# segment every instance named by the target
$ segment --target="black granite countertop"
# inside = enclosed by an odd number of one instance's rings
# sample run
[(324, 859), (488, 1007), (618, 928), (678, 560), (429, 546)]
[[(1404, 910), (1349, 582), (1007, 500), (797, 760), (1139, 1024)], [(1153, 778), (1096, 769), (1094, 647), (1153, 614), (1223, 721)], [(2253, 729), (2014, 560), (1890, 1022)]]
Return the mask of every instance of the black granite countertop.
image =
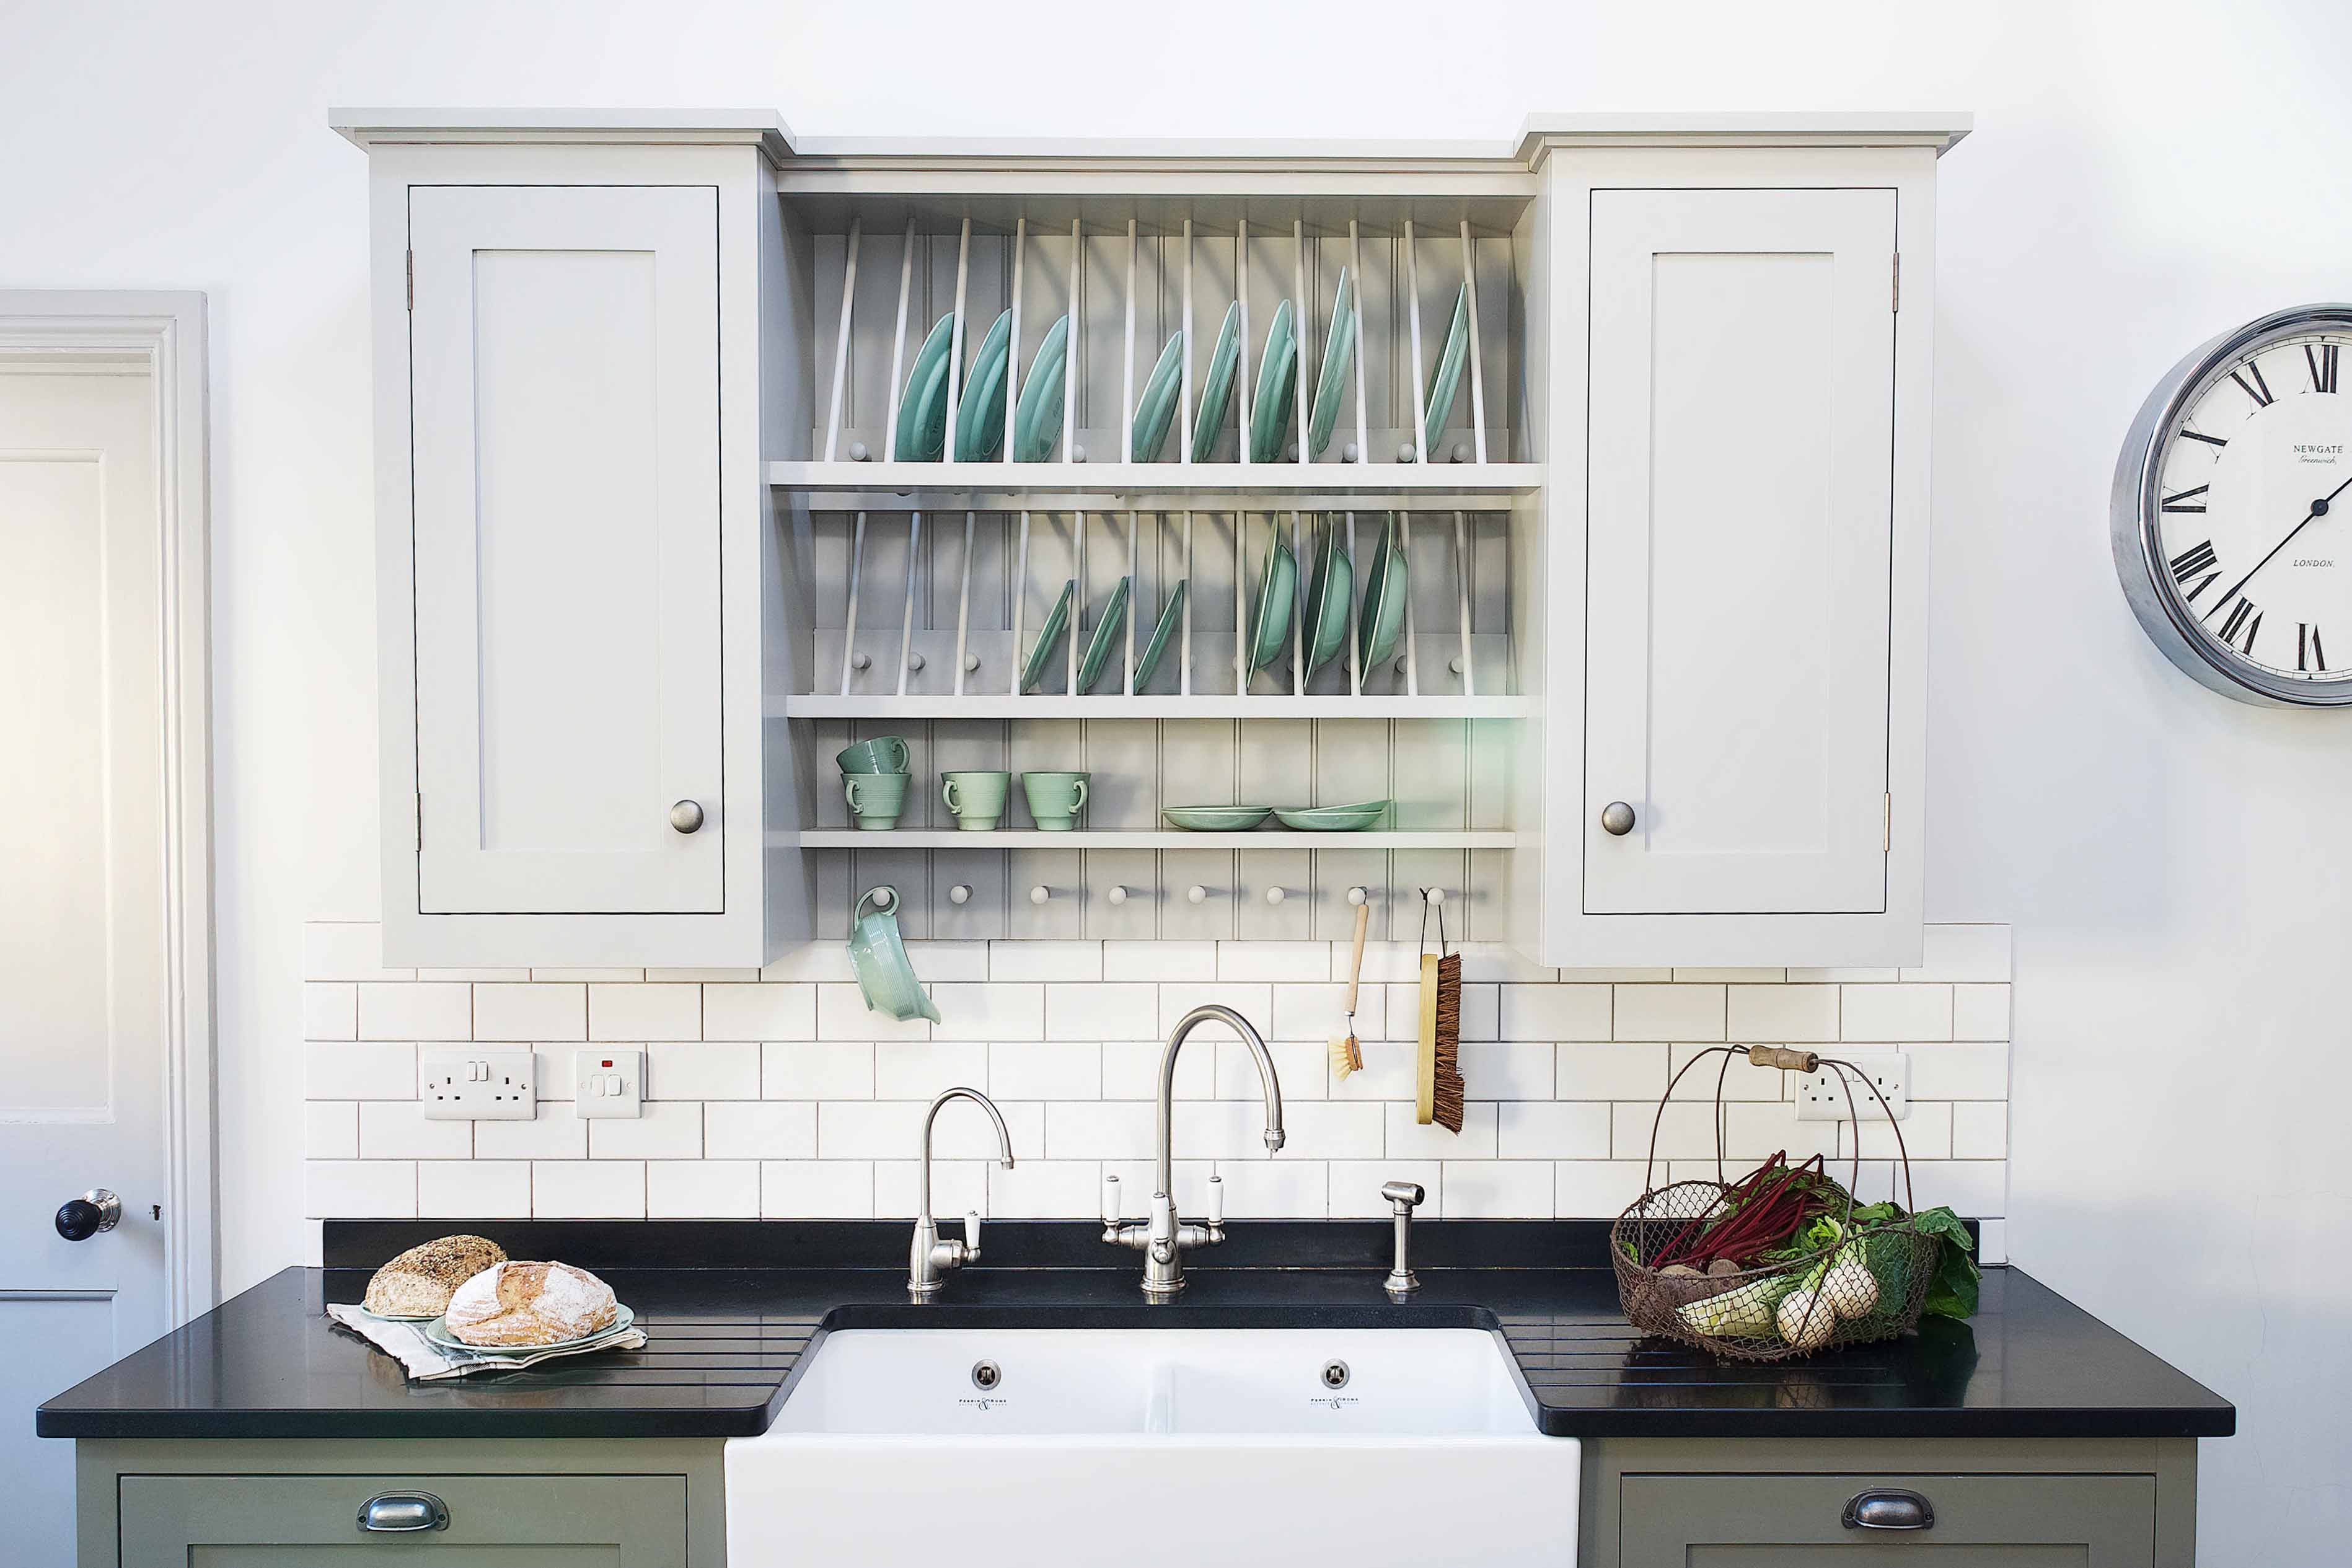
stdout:
[(523, 1372), (412, 1385), (396, 1362), (324, 1317), (325, 1302), (358, 1300), (368, 1279), (363, 1268), (288, 1268), (39, 1407), (37, 1432), (56, 1437), (719, 1437), (763, 1432), (783, 1402), (795, 1363), (829, 1329), (892, 1327), (1476, 1327), (1501, 1333), (1523, 1371), (1541, 1430), (1574, 1436), (2221, 1436), (2235, 1431), (2231, 1405), (2017, 1269), (1988, 1269), (1979, 1314), (1966, 1323), (1930, 1319), (1916, 1337), (1769, 1365), (1734, 1364), (1637, 1334), (1619, 1313), (1603, 1228), (1575, 1222), (1429, 1222), (1416, 1228), (1420, 1296), (1394, 1305), (1381, 1291), (1387, 1227), (1341, 1222), (1236, 1225), (1226, 1248), (1188, 1258), (1189, 1289), (1176, 1304), (1142, 1302), (1133, 1253), (1111, 1253), (1083, 1226), (1005, 1222), (989, 1228), (987, 1260), (951, 1277), (943, 1297), (918, 1306), (905, 1298), (902, 1268), (902, 1225), (729, 1222), (438, 1224), (330, 1222), (327, 1263), (374, 1261), (448, 1228), (476, 1228), (521, 1256), (559, 1256), (598, 1270), (635, 1310), (651, 1341), (642, 1351), (571, 1358)]

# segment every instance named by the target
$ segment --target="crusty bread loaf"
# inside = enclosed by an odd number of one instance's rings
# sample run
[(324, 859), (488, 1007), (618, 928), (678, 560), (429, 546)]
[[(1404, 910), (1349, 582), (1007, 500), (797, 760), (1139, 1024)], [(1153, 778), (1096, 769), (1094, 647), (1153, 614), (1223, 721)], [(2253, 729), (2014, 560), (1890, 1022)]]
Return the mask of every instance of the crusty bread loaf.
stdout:
[(593, 1274), (559, 1262), (506, 1261), (472, 1278), (457, 1289), (444, 1313), (445, 1326), (455, 1338), (473, 1345), (525, 1346), (548, 1344), (589, 1336), (614, 1322), (617, 1310), (614, 1290)]
[(507, 1256), (498, 1245), (479, 1236), (459, 1234), (442, 1237), (401, 1253), (378, 1270), (370, 1282), (362, 1304), (366, 1310), (383, 1315), (431, 1317), (446, 1311), (454, 1291), (468, 1279), (506, 1260)]

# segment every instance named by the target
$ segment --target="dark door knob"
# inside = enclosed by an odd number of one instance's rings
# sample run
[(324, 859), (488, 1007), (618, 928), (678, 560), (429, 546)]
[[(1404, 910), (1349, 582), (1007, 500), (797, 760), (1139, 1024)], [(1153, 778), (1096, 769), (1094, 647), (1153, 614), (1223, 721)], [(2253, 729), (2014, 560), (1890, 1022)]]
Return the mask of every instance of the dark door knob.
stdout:
[(86, 1240), (95, 1235), (114, 1229), (120, 1221), (121, 1211), (121, 1200), (114, 1193), (100, 1187), (68, 1202), (57, 1211), (54, 1221), (57, 1231), (66, 1240), (75, 1242)]

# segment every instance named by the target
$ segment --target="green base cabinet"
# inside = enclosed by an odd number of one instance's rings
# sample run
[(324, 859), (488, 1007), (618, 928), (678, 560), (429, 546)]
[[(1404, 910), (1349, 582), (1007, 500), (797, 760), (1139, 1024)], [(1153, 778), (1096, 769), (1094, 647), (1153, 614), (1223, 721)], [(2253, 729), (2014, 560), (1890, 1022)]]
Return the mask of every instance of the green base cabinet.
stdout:
[[(1860, 1440), (1745, 1439), (1726, 1441), (1609, 1440), (1586, 1445), (1583, 1565), (1591, 1568), (2186, 1568), (2193, 1562), (2194, 1440)], [(1847, 1522), (1856, 1499), (1879, 1498), (1883, 1529)]]
[(305, 1568), (347, 1562), (423, 1562), (447, 1568), (722, 1568), (725, 1552), (719, 1443), (716, 1442), (365, 1440), (315, 1443), (273, 1441), (81, 1442), (79, 1458), (79, 1568)]

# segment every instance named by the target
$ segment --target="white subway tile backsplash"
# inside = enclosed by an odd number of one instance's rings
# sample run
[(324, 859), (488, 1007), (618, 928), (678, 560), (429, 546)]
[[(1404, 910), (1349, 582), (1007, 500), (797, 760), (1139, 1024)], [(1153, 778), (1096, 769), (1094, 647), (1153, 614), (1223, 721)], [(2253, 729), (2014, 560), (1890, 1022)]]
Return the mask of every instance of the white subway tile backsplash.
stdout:
[[(1229, 1005), (1264, 1030), (1281, 1078), (1288, 1144), (1268, 1158), (1255, 1060), (1228, 1030), (1207, 1027), (1176, 1065), (1178, 1195), (1188, 1217), (1205, 1213), (1207, 1175), (1220, 1171), (1232, 1216), (1383, 1216), (1379, 1184), (1401, 1175), (1430, 1188), (1429, 1216), (1614, 1215), (1638, 1194), (1656, 1103), (1673, 1067), (1717, 1041), (1902, 1049), (1911, 1058), (1912, 1115), (1903, 1125), (1922, 1197), (1988, 1216), (2005, 1203), (2011, 953), (2006, 927), (1931, 927), (1922, 963), (1906, 969), (1540, 969), (1493, 943), (1464, 946), (1461, 1059), (1469, 1099), (1460, 1136), (1412, 1121), (1418, 946), (1369, 942), (1356, 1026), (1367, 1067), (1341, 1080), (1329, 1071), (1328, 1041), (1343, 1031), (1347, 941), (1315, 941), (915, 942), (909, 949), (943, 1016), (940, 1026), (868, 1013), (836, 940), (799, 944), (763, 969), (407, 970), (383, 967), (375, 923), (320, 921), (305, 929), (305, 1207), (320, 1215), (903, 1216), (913, 1213), (921, 1121), (934, 1094), (957, 1083), (987, 1089), (1003, 1109), (1021, 1164), (1002, 1171), (987, 1119), (969, 1105), (945, 1107), (936, 1128), (941, 1217), (975, 1206), (993, 1215), (1093, 1216), (1104, 1172), (1122, 1174), (1129, 1218), (1148, 1205), (1157, 1080), (1168, 1029), (1195, 1005)], [(417, 1100), (417, 1051), (471, 1040), (528, 1043), (538, 1056), (539, 1115), (532, 1121), (425, 1122)], [(1734, 1064), (1724, 1084), (1731, 1175), (1781, 1147), (1796, 1157), (1841, 1146), (1840, 1123), (1798, 1123), (1781, 1076)], [(572, 1052), (584, 1037), (646, 1048), (647, 1116), (583, 1123), (570, 1104)], [(1703, 1065), (1686, 1078), (1662, 1126), (1657, 1181), (1715, 1176), (1714, 1069)], [(1868, 1196), (1893, 1190), (1892, 1134), (1881, 1124), (1860, 1135)]]
[(1719, 1093), (1724, 1100), (1776, 1100), (1789, 1097), (1784, 1071), (1759, 1068), (1739, 1057), (1706, 1056), (1707, 1052), (1720, 1047), (1694, 1044), (1671, 1046), (1669, 1058), (1675, 1100), (1713, 1102)]
[[(1912, 1161), (1948, 1159), (1953, 1153), (1953, 1107), (1949, 1102), (1914, 1101), (1899, 1124), (1900, 1148)], [(1864, 1110), (1859, 1130), (1860, 1152), (1865, 1160), (1893, 1160), (1898, 1155), (1897, 1125), (1888, 1121), (1872, 1107)], [(1840, 1152), (1849, 1159), (1854, 1152), (1856, 1127), (1841, 1122)]]
[[(989, 1216), (989, 1176), (993, 1162), (979, 1159), (953, 1160), (935, 1157), (932, 1166), (932, 1211), (946, 1235), (961, 1237), (962, 1230), (959, 1216), (975, 1211)], [(919, 1212), (920, 1162), (913, 1160), (874, 1162), (873, 1199), (877, 1217), (911, 1217)]]

